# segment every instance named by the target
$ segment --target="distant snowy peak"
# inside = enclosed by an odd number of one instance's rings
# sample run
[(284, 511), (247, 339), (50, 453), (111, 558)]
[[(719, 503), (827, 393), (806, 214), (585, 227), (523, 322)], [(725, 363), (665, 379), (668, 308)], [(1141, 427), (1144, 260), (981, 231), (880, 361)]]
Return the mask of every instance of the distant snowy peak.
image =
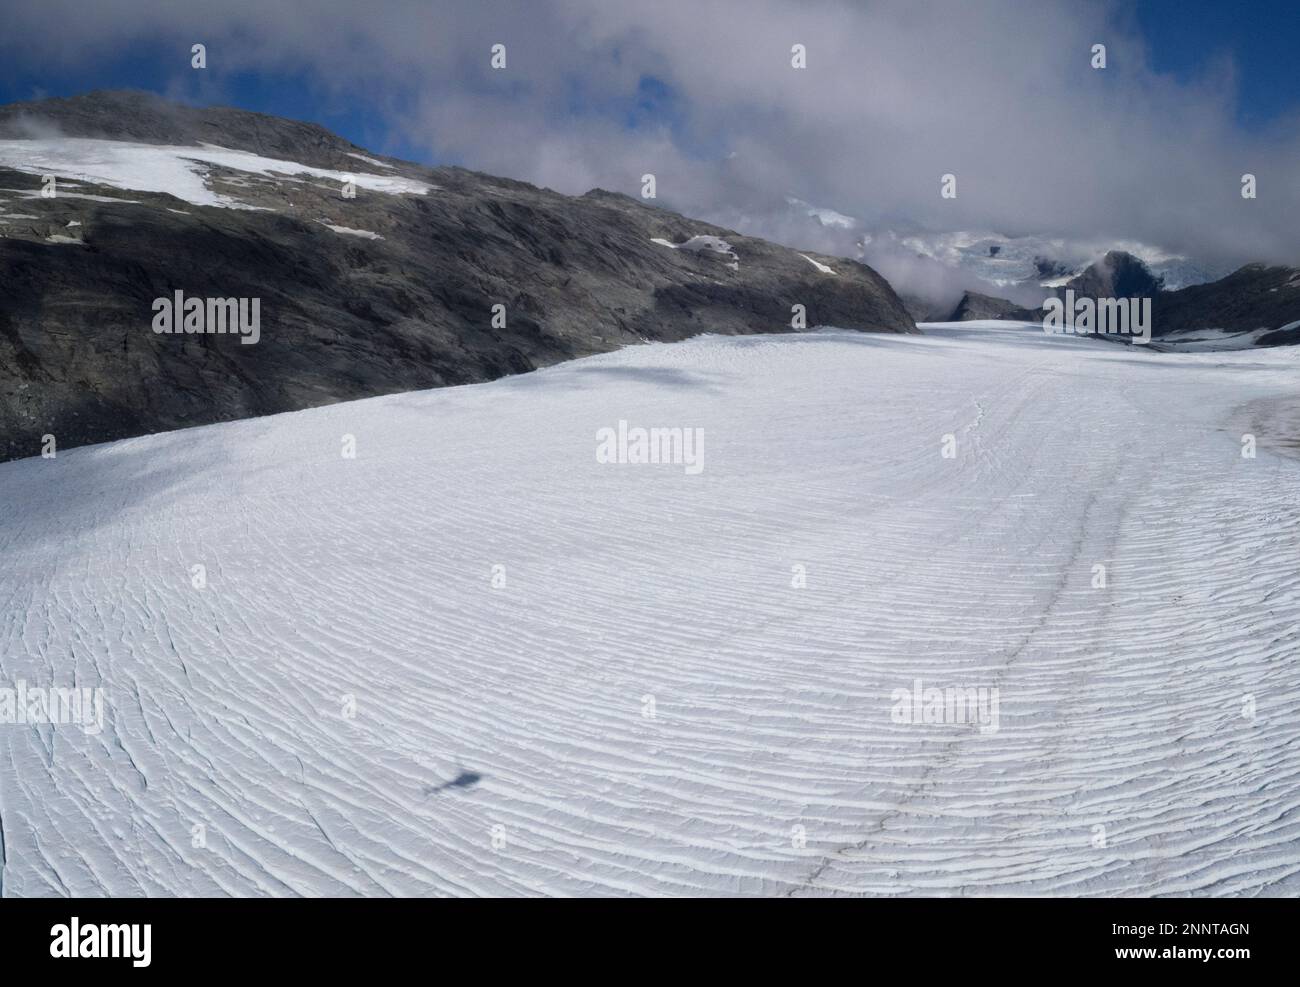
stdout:
[(948, 233), (900, 235), (887, 231), (873, 236), (875, 242), (891, 238), (917, 255), (934, 260), (996, 286), (1035, 285), (1045, 288), (1060, 287), (1111, 251), (1125, 252), (1143, 261), (1154, 276), (1162, 279), (1167, 290), (1214, 281), (1229, 273), (1230, 267), (1205, 263), (1137, 242), (1085, 241), (1043, 236), (1008, 237), (997, 233), (960, 231)]
[(784, 199), (788, 211), (779, 218), (783, 239), (797, 246), (815, 246), (823, 253), (843, 255), (875, 266), (903, 272), (904, 282), (894, 287), (917, 294), (928, 294), (923, 285), (908, 283), (917, 280), (915, 266), (908, 263), (919, 260), (932, 267), (929, 294), (935, 294), (934, 285), (944, 283), (948, 306), (964, 290), (996, 295), (1007, 293), (1024, 302), (1035, 290), (1060, 288), (1113, 250), (1137, 256), (1169, 291), (1222, 279), (1234, 266), (1208, 262), (1137, 241), (1086, 239), (1044, 234), (1013, 236), (987, 231), (920, 232), (895, 228), (872, 228), (854, 217), (789, 194)]

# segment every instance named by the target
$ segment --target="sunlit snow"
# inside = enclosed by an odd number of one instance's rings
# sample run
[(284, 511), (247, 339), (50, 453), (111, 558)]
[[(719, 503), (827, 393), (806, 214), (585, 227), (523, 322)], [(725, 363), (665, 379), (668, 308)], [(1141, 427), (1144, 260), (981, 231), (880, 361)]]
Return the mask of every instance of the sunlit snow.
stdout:
[(739, 260), (732, 247), (726, 240), (712, 235), (695, 235), (680, 244), (675, 244), (669, 240), (662, 238), (651, 238), (651, 242), (669, 248), (691, 252), (704, 252), (715, 253), (726, 256), (730, 261), (730, 265), (734, 270), (739, 268)]
[(837, 273), (833, 269), (809, 256), (801, 253), (800, 255), (819, 271), (826, 274), (834, 275)]
[(433, 186), (408, 178), (329, 170), (206, 144), (198, 146), (159, 145), (84, 138), (61, 138), (37, 140), (0, 140), (0, 166), (36, 175), (53, 174), (124, 189), (167, 193), (196, 205), (240, 207), (242, 202), (212, 191), (206, 183), (206, 164), (269, 177), (305, 174), (340, 183), (350, 180), (359, 188), (391, 194), (426, 194)]
[[(105, 444), (0, 465), (0, 685), (103, 687), (105, 728), (0, 727), (3, 895), (265, 894), (1290, 895), (1300, 894), (1300, 663), (1296, 659), (1300, 582), (1300, 463), (1280, 455), (1273, 402), (1294, 392), (1300, 350), (1167, 355), (1005, 323), (961, 323), (914, 336), (838, 332), (718, 338), (632, 348), (486, 384), (406, 394)], [(598, 431), (629, 425), (704, 429), (703, 469), (596, 461)], [(999, 690), (997, 730), (952, 722), (900, 722), (893, 708), (916, 684)], [(1257, 458), (1242, 457), (1244, 432), (1259, 436)], [(355, 438), (355, 459), (339, 455), (343, 435)]]
[(383, 236), (374, 232), (337, 225), (321, 220), (322, 224), (336, 233), (374, 240), (383, 240)]

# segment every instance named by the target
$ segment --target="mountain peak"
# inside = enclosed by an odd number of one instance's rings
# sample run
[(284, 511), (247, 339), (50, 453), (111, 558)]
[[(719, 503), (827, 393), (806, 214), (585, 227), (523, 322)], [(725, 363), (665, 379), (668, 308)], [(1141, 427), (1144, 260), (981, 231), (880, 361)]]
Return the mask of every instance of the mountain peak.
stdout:
[(1144, 261), (1130, 253), (1120, 250), (1111, 250), (1066, 284), (1066, 288), (1094, 297), (1131, 297), (1154, 296), (1163, 290), (1163, 280), (1154, 276)]

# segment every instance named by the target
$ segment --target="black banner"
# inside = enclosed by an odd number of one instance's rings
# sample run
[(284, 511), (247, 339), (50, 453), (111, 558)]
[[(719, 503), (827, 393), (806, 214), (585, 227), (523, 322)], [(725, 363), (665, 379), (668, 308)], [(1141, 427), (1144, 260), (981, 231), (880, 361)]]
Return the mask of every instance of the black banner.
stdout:
[(130, 976), (263, 973), (342, 975), (405, 970), (418, 961), (434, 961), (448, 971), (467, 962), (482, 970), (527, 969), (529, 973), (580, 972), (618, 976), (635, 971), (764, 971), (769, 962), (815, 966), (850, 963), (863, 972), (910, 966), (921, 976), (1055, 970), (1081, 973), (1137, 970), (1158, 976), (1236, 978), (1249, 973), (1289, 971), (1294, 958), (1295, 901), (1276, 899), (1207, 900), (920, 899), (773, 903), (752, 900), (689, 902), (318, 900), (41, 900), (0, 901), (0, 935), (7, 973), (113, 972)]

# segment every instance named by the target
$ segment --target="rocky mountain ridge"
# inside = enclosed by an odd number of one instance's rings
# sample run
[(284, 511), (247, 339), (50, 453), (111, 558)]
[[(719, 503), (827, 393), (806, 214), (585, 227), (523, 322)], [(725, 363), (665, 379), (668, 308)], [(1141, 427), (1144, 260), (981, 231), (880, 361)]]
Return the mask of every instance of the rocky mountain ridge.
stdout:
[[(38, 455), (48, 434), (60, 448), (415, 389), (482, 381), (644, 341), (672, 341), (704, 332), (728, 334), (779, 332), (825, 324), (866, 331), (916, 332), (915, 324), (887, 282), (865, 264), (781, 246), (702, 223), (615, 192), (597, 190), (575, 197), (458, 168), (429, 168), (371, 153), (317, 126), (234, 109), (179, 106), (146, 94), (114, 92), (0, 107), (0, 459)], [(154, 302), (179, 290), (191, 298), (260, 298), (260, 341), (246, 346), (235, 336), (153, 332)], [(55, 196), (43, 197), (47, 173), (56, 175)]]

